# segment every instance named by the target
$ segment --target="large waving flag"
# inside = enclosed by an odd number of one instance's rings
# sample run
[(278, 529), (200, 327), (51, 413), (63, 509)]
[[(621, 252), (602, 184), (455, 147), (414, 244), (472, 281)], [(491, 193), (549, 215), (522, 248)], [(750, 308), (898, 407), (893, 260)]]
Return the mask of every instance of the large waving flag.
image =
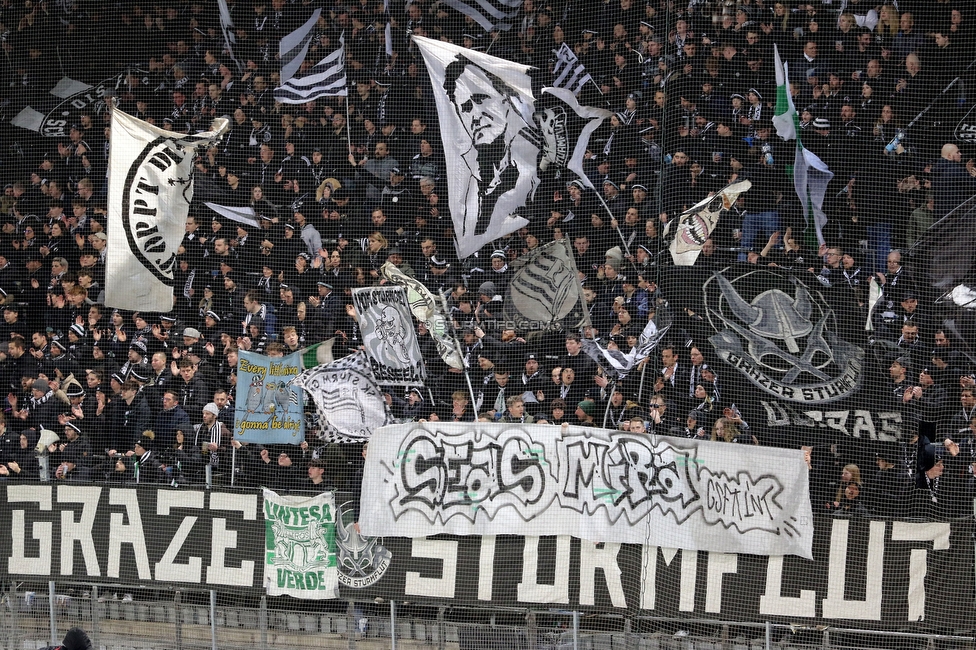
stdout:
[(509, 30), (517, 17), (523, 0), (444, 0), (443, 4), (471, 18), (487, 32), (495, 29), (504, 31)]
[(783, 140), (796, 140), (793, 174), (794, 185), (802, 207), (805, 220), (809, 223), (809, 217), (812, 211), (818, 243), (825, 244), (822, 231), (827, 219), (823, 209), (828, 184), (834, 175), (820, 157), (803, 147), (800, 137), (798, 125), (798, 117), (789, 88), (788, 69), (781, 59), (777, 48), (774, 43), (775, 70), (777, 87), (777, 100), (772, 121), (778, 134)]
[(325, 96), (347, 96), (346, 75), (344, 65), (345, 58), (344, 39), (340, 36), (340, 44), (338, 48), (320, 61), (310, 69), (308, 73), (300, 77), (293, 76), (273, 91), (275, 100), (287, 104), (303, 104)]
[(173, 303), (173, 282), (177, 251), (183, 239), (186, 220), (193, 195), (193, 165), (196, 148), (212, 146), (229, 126), (226, 118), (215, 119), (211, 131), (191, 136), (158, 128), (116, 109), (112, 109), (111, 144), (108, 166), (108, 218), (109, 252), (106, 262), (105, 305), (112, 307), (137, 311), (171, 311)]
[(280, 40), (279, 55), (281, 65), (280, 82), (285, 85), (297, 73), (304, 61), (311, 43), (316, 33), (316, 26), (321, 14), (321, 9), (316, 9), (306, 23)]
[(590, 136), (611, 113), (607, 110), (581, 105), (568, 89), (551, 87), (543, 88), (539, 98), (533, 96), (530, 67), (443, 42), (415, 36), (414, 40), (423, 56), (431, 78), (439, 119), (441, 136), (447, 161), (448, 197), (454, 227), (455, 245), (460, 258), (468, 257), (496, 239), (526, 226), (538, 210), (532, 204), (543, 174), (560, 168), (571, 170), (591, 188), (581, 166)]

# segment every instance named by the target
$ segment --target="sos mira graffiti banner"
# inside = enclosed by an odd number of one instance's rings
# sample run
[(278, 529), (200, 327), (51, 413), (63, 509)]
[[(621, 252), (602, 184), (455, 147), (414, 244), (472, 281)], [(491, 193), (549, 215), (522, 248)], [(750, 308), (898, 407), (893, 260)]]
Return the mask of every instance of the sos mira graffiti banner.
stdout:
[(440, 533), (467, 535), (500, 535), (516, 530), (527, 535), (564, 534), (596, 542), (616, 541), (726, 552), (792, 554), (810, 558), (813, 531), (806, 464), (801, 451), (695, 441), (582, 427), (503, 424), (417, 423), (384, 427), (371, 439), (364, 474), (361, 525), (364, 536), (422, 536)]

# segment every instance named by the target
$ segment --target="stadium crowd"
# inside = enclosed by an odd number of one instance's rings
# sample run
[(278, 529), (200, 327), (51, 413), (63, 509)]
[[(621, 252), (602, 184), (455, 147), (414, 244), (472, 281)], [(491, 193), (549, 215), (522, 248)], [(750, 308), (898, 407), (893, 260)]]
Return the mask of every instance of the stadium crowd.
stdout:
[[(724, 373), (692, 311), (674, 309), (675, 325), (641, 372), (615, 384), (582, 349), (581, 335), (633, 348), (649, 318), (679, 297), (683, 287), (666, 282), (677, 216), (735, 179), (753, 183), (706, 237), (696, 266), (776, 265), (850, 301), (852, 323), (868, 318), (868, 278), (875, 276), (884, 293), (872, 317), (873, 333), (854, 343), (884, 350), (868, 361), (879, 379), (861, 394), (903, 414), (901, 443), (884, 445), (868, 459), (856, 441), (806, 441), (816, 507), (843, 515), (958, 514), (971, 507), (976, 463), (976, 368), (965, 342), (943, 327), (944, 308), (927, 301), (902, 254), (935, 222), (976, 192), (976, 168), (952, 141), (952, 128), (973, 106), (961, 83), (941, 92), (976, 56), (976, 17), (965, 2), (630, 0), (526, 0), (512, 29), (487, 32), (457, 11), (425, 0), (383, 12), (383, 2), (326, 3), (305, 67), (345, 44), (349, 94), (296, 105), (276, 103), (278, 42), (307, 20), (312, 2), (277, 0), (229, 1), (237, 44), (228, 52), (215, 1), (16, 3), (0, 1), (4, 51), (3, 90), (8, 107), (43, 102), (62, 75), (117, 77), (104, 98), (122, 110), (178, 134), (205, 131), (214, 117), (227, 116), (232, 127), (221, 143), (196, 160), (196, 188), (177, 265), (173, 302), (154, 313), (129, 313), (104, 305), (109, 109), (94, 103), (56, 139), (4, 125), (4, 136), (20, 146), (3, 160), (0, 245), (1, 341), (0, 380), (9, 391), (3, 415), (0, 475), (25, 479), (200, 483), (208, 467), (217, 481), (229, 481), (232, 456), (238, 482), (290, 489), (351, 488), (361, 479), (361, 445), (321, 445), (312, 430), (302, 448), (265, 448), (232, 442), (238, 351), (283, 355), (335, 336), (337, 356), (358, 347), (359, 334), (348, 291), (381, 283), (380, 266), (389, 261), (437, 293), (446, 292), (471, 381), (442, 363), (429, 337), (420, 337), (431, 380), (423, 390), (389, 390), (387, 401), (397, 419), (603, 425), (619, 429), (748, 444), (783, 444), (744, 410), (757, 389), (737, 388)], [(555, 50), (567, 43), (593, 79), (580, 90), (580, 100), (605, 104), (615, 114), (590, 140), (582, 179), (563, 174), (544, 177), (531, 206), (530, 225), (465, 259), (456, 259), (446, 181), (446, 160), (429, 79), (411, 34), (439, 38), (551, 72)], [(522, 331), (501, 318), (513, 261), (560, 237), (571, 241), (592, 326), (580, 332)], [(835, 172), (825, 199), (827, 245), (817, 246), (787, 174), (796, 146), (775, 136), (774, 44), (788, 65), (802, 142)], [(203, 201), (255, 210), (257, 228), (205, 206)], [(933, 444), (914, 445), (919, 425)], [(72, 61), (92, 62), (84, 73), (70, 70)]]

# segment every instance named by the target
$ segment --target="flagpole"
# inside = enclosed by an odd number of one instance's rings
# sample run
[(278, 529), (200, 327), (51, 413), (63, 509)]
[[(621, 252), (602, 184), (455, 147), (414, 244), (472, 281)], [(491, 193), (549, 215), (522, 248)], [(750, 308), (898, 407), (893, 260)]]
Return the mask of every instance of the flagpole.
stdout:
[[(601, 204), (602, 204), (611, 220), (615, 220), (616, 218), (605, 201), (601, 193), (595, 188), (593, 188), (595, 193)], [(630, 249), (618, 226), (617, 231), (624, 246), (625, 252), (627, 256), (630, 256)]]
[(347, 150), (348, 154), (352, 155), (351, 140), (350, 114), (349, 109), (350, 105), (348, 99), (349, 95), (347, 94), (345, 98), (345, 105), (344, 109), (346, 118), (345, 120), (346, 124), (347, 138)]
[(646, 371), (648, 364), (646, 363), (642, 366), (641, 377), (638, 390), (637, 399), (639, 403), (642, 402), (642, 394), (644, 386), (645, 380)]
[(615, 393), (616, 383), (615, 380), (611, 385), (611, 389), (610, 393), (607, 398), (607, 404), (604, 415), (602, 427), (607, 429), (607, 422), (610, 408), (612, 404), (612, 399)]
[(443, 315), (451, 330), (451, 339), (453, 340), (457, 354), (464, 364), (463, 371), (469, 391), (475, 422), (478, 418), (478, 413), (477, 400), (474, 393), (469, 373), (469, 365), (462, 351), (453, 320), (449, 315), (446, 296), (443, 287), (439, 293), (442, 304)]

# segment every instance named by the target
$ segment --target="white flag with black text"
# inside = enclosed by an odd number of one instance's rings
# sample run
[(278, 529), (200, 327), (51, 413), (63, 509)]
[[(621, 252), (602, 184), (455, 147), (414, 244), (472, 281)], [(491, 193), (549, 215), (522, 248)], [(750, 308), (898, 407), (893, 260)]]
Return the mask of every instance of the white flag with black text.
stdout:
[(161, 129), (116, 109), (112, 113), (108, 178), (108, 229), (109, 242), (106, 264), (105, 305), (121, 309), (169, 312), (173, 305), (172, 282), (177, 250), (183, 240), (186, 220), (193, 194), (193, 164), (197, 147), (210, 145), (229, 127), (227, 119), (214, 120), (211, 131), (190, 136)]

